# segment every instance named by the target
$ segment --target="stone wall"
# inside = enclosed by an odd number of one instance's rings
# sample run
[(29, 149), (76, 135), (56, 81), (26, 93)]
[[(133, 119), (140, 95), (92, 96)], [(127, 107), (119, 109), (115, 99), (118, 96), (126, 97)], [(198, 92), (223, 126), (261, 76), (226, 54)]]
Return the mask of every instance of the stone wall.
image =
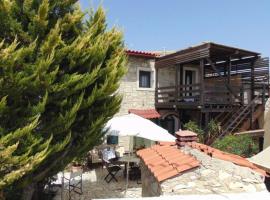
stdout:
[[(138, 68), (151, 69), (155, 74), (155, 63), (154, 59), (145, 58), (137, 57), (130, 56), (128, 62), (128, 70), (126, 75), (122, 78), (118, 92), (123, 96), (121, 105), (120, 110), (115, 116), (120, 116), (128, 113), (128, 109), (151, 109), (155, 108), (154, 103), (155, 105), (155, 92), (154, 88), (148, 89), (144, 89), (138, 88)], [(119, 137), (119, 146), (123, 146), (125, 149), (127, 151), (133, 147), (134, 142), (132, 137)], [(154, 87), (156, 83), (152, 83)]]
[[(143, 68), (150, 69), (154, 72), (152, 74), (154, 77), (155, 69), (155, 63), (154, 59), (144, 58), (134, 57), (130, 56), (129, 58), (128, 65), (128, 70), (127, 74), (123, 77), (120, 85), (119, 92), (123, 97), (122, 103), (121, 106), (119, 113), (116, 114), (119, 115), (127, 114), (129, 109), (151, 109), (155, 108), (154, 103), (155, 105), (155, 88), (148, 88), (146, 89), (138, 88), (138, 77), (137, 73), (139, 67)], [(154, 80), (152, 80), (152, 85), (155, 86)]]
[(229, 162), (211, 157), (195, 149), (185, 146), (181, 150), (188, 154), (192, 155), (201, 162), (200, 167), (184, 172), (181, 175), (171, 178), (159, 183), (148, 169), (142, 162), (141, 166), (142, 176), (142, 196), (145, 197), (159, 196), (161, 195), (165, 196), (176, 195), (193, 195), (216, 194), (258, 192), (262, 191), (266, 191), (266, 187), (264, 183), (264, 177), (250, 169), (246, 167), (242, 167)]
[(163, 195), (171, 195), (194, 194), (204, 194), (227, 193), (238, 193), (266, 191), (266, 188), (264, 182), (264, 178), (259, 174), (246, 167), (242, 167), (229, 162), (214, 158), (211, 157), (195, 149), (188, 147), (184, 147), (184, 152), (189, 153), (196, 157), (201, 163), (200, 167), (184, 173), (181, 175), (171, 179), (169, 179), (161, 183), (161, 186)]
[(141, 171), (142, 189), (142, 197), (149, 197), (160, 196), (161, 194), (161, 189), (160, 185), (156, 180), (155, 178), (142, 161), (140, 165)]
[(265, 106), (264, 121), (264, 129), (265, 133), (264, 138), (264, 149), (270, 146), (270, 99), (267, 100), (269, 101), (267, 101)]
[(158, 70), (158, 86), (160, 87), (175, 86), (175, 67), (173, 66), (170, 67), (162, 68)]

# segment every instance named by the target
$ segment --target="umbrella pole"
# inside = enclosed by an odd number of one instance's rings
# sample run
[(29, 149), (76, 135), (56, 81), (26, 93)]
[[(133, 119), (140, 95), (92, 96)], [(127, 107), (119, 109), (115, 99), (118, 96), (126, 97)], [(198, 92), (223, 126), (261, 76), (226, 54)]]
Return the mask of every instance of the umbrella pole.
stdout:
[[(127, 167), (126, 171), (127, 169), (126, 180), (126, 186), (125, 195), (126, 193), (128, 188), (129, 178), (129, 160), (127, 163)], [(129, 158), (130, 156), (130, 152), (131, 150), (130, 151), (131, 147), (130, 148), (131, 144), (130, 146), (131, 140), (128, 140), (130, 141), (129, 144)], [(129, 138), (131, 139), (131, 137)]]
[(126, 182), (126, 186), (125, 195), (126, 193), (128, 188), (129, 176), (129, 160), (127, 164), (127, 169)]

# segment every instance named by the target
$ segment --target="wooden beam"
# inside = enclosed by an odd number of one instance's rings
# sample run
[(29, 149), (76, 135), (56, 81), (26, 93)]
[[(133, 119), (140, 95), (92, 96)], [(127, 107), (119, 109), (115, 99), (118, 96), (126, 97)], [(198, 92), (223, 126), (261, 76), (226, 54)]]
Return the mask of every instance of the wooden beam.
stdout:
[(236, 133), (233, 135), (250, 135), (252, 137), (264, 137), (264, 129), (258, 129), (254, 130), (246, 131)]

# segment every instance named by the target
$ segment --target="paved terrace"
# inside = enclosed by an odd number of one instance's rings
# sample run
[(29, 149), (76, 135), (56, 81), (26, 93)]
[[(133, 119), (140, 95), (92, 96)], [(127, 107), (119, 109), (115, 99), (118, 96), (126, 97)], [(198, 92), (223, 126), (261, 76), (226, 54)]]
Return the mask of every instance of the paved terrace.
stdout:
[[(101, 167), (99, 167), (99, 168), (91, 170), (87, 172), (83, 173), (83, 194), (81, 195), (77, 195), (79, 194), (72, 193), (72, 200), (83, 200), (100, 199), (117, 198), (115, 199), (122, 198), (136, 198), (141, 197), (141, 184), (137, 184), (137, 182), (135, 181), (129, 181), (129, 187), (126, 193), (125, 194), (126, 180), (123, 175), (123, 171), (120, 171), (117, 175), (118, 182), (113, 181), (113, 180), (109, 183), (107, 183), (103, 178), (107, 175), (107, 171)], [(54, 199), (55, 200), (61, 200), (61, 192), (60, 189), (57, 195)], [(63, 196), (64, 196), (64, 200), (68, 200), (68, 193), (66, 190)], [(70, 173), (65, 173), (65, 176), (68, 177)]]

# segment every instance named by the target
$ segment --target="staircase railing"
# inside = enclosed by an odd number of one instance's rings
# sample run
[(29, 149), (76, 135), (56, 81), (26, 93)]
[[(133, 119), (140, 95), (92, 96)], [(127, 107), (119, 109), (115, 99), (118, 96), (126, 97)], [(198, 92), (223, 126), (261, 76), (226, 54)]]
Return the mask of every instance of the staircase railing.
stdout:
[(232, 132), (245, 120), (252, 110), (254, 110), (254, 109), (256, 105), (256, 101), (259, 99), (259, 95), (258, 95), (247, 105), (245, 105), (241, 106), (239, 110), (233, 114), (232, 119), (234, 120), (230, 121), (230, 120), (225, 124), (224, 125), (223, 131), (221, 133), (217, 138), (219, 138), (223, 137), (230, 132)]

